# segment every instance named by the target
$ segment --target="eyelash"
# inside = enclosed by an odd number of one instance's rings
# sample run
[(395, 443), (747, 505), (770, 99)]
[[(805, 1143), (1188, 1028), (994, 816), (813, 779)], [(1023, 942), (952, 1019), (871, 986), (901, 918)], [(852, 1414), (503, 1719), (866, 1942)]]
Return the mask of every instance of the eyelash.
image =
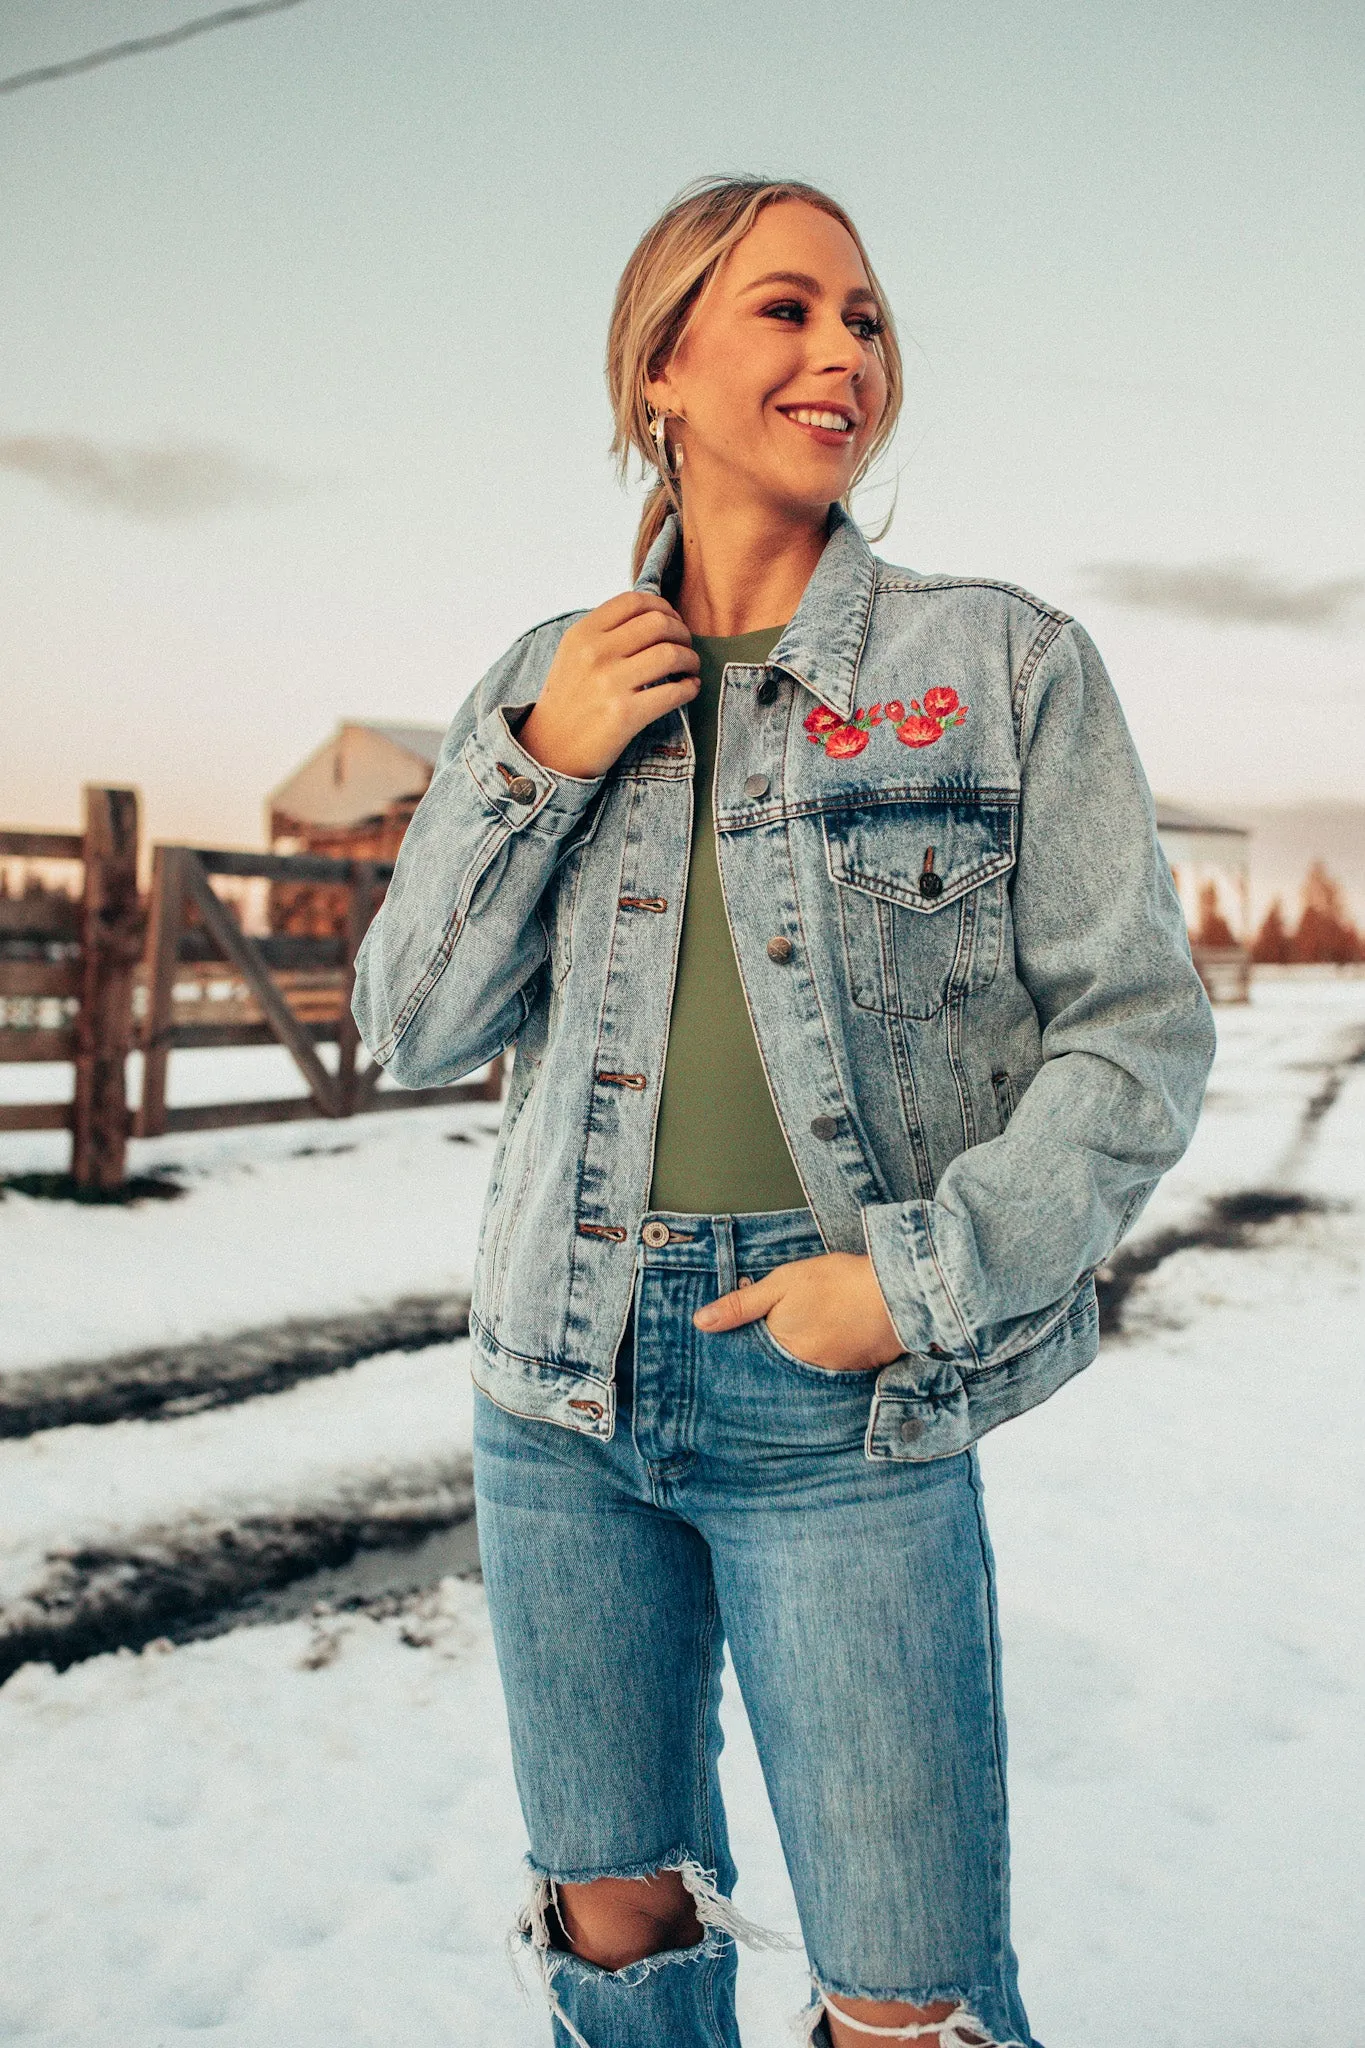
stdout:
[[(857, 329), (861, 330), (859, 338), (872, 343), (884, 333), (884, 322), (877, 316), (870, 313), (852, 316)], [(803, 302), (789, 299), (764, 308), (764, 317), (771, 317), (794, 312), (804, 321), (806, 309)]]

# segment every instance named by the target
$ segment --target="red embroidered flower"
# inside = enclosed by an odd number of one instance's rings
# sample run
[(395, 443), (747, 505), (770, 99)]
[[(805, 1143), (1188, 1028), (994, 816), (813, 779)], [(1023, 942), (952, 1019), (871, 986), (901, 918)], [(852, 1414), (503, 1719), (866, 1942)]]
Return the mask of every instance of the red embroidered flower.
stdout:
[(907, 746), (922, 747), (934, 744), (948, 728), (965, 723), (968, 707), (961, 704), (955, 690), (947, 686), (935, 686), (926, 692), (922, 703), (912, 699), (908, 717), (904, 703), (895, 699), (865, 707), (856, 707), (846, 721), (825, 705), (814, 706), (802, 722), (809, 739), (833, 758), (848, 758), (863, 752), (873, 731), (882, 722), (892, 723), (898, 739)]
[(869, 733), (855, 725), (838, 725), (825, 736), (825, 753), (834, 758), (850, 757), (862, 751), (868, 745)]
[(941, 738), (943, 729), (936, 718), (923, 715), (915, 715), (906, 719), (895, 728), (897, 738), (905, 745), (917, 748), (933, 744)]

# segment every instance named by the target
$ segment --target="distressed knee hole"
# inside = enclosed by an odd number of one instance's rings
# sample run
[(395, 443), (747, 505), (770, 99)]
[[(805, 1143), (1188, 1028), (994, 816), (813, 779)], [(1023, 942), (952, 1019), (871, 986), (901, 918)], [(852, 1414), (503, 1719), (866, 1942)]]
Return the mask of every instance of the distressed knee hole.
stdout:
[(850, 2033), (859, 2043), (877, 2041), (921, 2042), (924, 2048), (1024, 2048), (1019, 2042), (998, 2042), (961, 1999), (927, 2000), (916, 2007), (905, 2001), (907, 2009), (919, 2012), (920, 2017), (900, 2024), (875, 2024), (853, 2016), (847, 2009), (848, 1998), (837, 2001), (816, 1982), (815, 2001), (804, 2019), (803, 2038), (813, 2048), (834, 2048), (835, 2037), (829, 2020), (836, 2020), (846, 2039)]
[(541, 1955), (570, 1954), (586, 1960), (582, 1932), (599, 1933), (604, 1923), (622, 1932), (621, 1922), (629, 1920), (629, 1945), (639, 1952), (607, 1967), (624, 1968), (649, 1956), (697, 1946), (710, 1934), (725, 1935), (753, 1949), (797, 1950), (799, 1941), (751, 1922), (718, 1889), (715, 1873), (686, 1856), (652, 1869), (605, 1873), (588, 1880), (563, 1880), (536, 1875), (520, 1922), (520, 1932)]
[(661, 1871), (645, 1877), (603, 1877), (585, 1882), (553, 1884), (546, 1918), (551, 1944), (612, 1973), (658, 1954), (691, 1948), (704, 1941), (704, 1931), (691, 1895), (677, 1871)]

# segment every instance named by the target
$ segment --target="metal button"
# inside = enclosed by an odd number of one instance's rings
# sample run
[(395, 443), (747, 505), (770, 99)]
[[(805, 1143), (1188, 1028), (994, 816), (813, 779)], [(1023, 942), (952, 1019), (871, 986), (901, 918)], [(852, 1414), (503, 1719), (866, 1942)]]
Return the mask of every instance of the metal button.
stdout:
[(748, 798), (757, 799), (767, 794), (770, 786), (769, 778), (762, 774), (754, 774), (747, 778), (744, 785), (744, 793)]
[(902, 1440), (908, 1443), (916, 1442), (923, 1436), (925, 1427), (924, 1423), (918, 1419), (908, 1418), (899, 1423), (899, 1435)]
[(784, 963), (790, 960), (794, 950), (791, 941), (783, 935), (774, 935), (767, 943), (766, 950), (769, 958), (775, 962)]
[(832, 1140), (838, 1133), (838, 1118), (827, 1115), (820, 1115), (811, 1120), (810, 1127), (811, 1134), (818, 1139), (825, 1141)]
[(770, 705), (777, 699), (779, 686), (775, 678), (765, 675), (758, 684), (755, 693), (757, 702), (763, 705)]
[(668, 1226), (661, 1221), (651, 1220), (644, 1224), (641, 1233), (644, 1243), (652, 1248), (658, 1248), (667, 1243), (670, 1235)]
[(535, 798), (537, 793), (535, 781), (523, 775), (516, 775), (507, 783), (507, 795), (518, 804), (530, 804)]
[(930, 900), (937, 899), (943, 892), (944, 885), (942, 879), (936, 872), (926, 871), (919, 877), (919, 890), (923, 897)]

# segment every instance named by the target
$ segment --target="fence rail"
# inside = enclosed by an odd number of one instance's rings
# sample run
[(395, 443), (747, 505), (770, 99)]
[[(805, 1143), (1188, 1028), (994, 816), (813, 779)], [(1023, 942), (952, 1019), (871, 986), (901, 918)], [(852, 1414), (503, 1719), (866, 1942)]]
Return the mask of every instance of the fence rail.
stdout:
[[(0, 859), (82, 862), (81, 896), (34, 888), (19, 897), (0, 895), (0, 998), (8, 1012), (54, 1006), (56, 1014), (0, 1025), (0, 1062), (72, 1062), (76, 1072), (71, 1104), (0, 1104), (0, 1132), (71, 1129), (73, 1178), (83, 1189), (114, 1190), (125, 1178), (128, 1138), (500, 1098), (504, 1063), (495, 1060), (480, 1077), (442, 1088), (380, 1091), (381, 1069), (360, 1063), (359, 1036), (350, 1009), (356, 953), (393, 872), (389, 863), (169, 845), (154, 848), (151, 890), (145, 902), (138, 896), (138, 809), (135, 791), (88, 787), (83, 834), (0, 828)], [(178, 1051), (277, 1045), (286, 1048), (308, 1088), (303, 1096), (181, 1106), (167, 1100), (170, 1059)], [(248, 932), (214, 878), (336, 886), (346, 892), (345, 932), (329, 938)], [(141, 1101), (131, 1110), (125, 1092), (127, 1055), (143, 1052)], [(318, 1057), (321, 1045), (337, 1046), (334, 1068)]]

